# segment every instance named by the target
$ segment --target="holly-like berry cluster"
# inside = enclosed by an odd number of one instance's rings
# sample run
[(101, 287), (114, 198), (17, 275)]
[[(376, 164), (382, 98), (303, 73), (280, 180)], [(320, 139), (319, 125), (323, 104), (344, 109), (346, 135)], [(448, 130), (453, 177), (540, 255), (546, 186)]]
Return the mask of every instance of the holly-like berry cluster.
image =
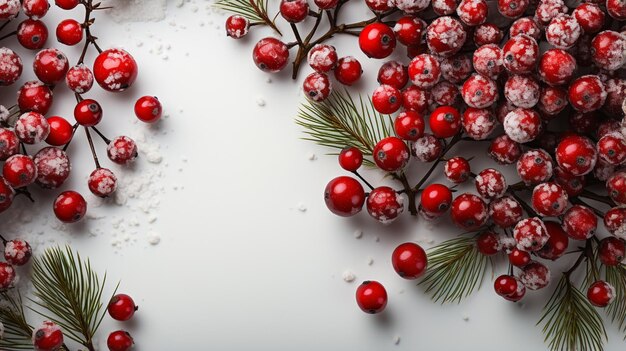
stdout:
[[(70, 47), (83, 43), (82, 54), (73, 67), (68, 58), (61, 50), (54, 48), (44, 48), (50, 43), (48, 28), (42, 20), (50, 8), (49, 0), (6, 0), (0, 6), (1, 30), (7, 30), (22, 11), (27, 18), (21, 21), (13, 31), (1, 36), (0, 41), (15, 37), (20, 45), (35, 52), (32, 70), (37, 80), (28, 81), (18, 88), (15, 104), (7, 108), (0, 106), (0, 160), (4, 162), (0, 179), (0, 212), (7, 210), (13, 202), (15, 195), (25, 195), (32, 199), (27, 187), (34, 184), (46, 189), (56, 189), (62, 186), (71, 173), (71, 162), (66, 152), (78, 128), (84, 129), (97, 168), (88, 177), (88, 187), (93, 194), (100, 197), (108, 197), (116, 191), (117, 177), (110, 169), (101, 167), (97, 157), (91, 131), (95, 132), (106, 144), (107, 157), (113, 162), (120, 165), (130, 164), (137, 155), (137, 146), (131, 138), (122, 135), (109, 140), (97, 128), (104, 115), (104, 110), (98, 101), (84, 97), (92, 88), (94, 81), (104, 90), (115, 93), (124, 91), (132, 86), (138, 75), (137, 62), (127, 51), (116, 48), (101, 50), (90, 28), (96, 22), (91, 13), (106, 8), (90, 0), (56, 0), (56, 5), (62, 9), (69, 10), (81, 5), (85, 7), (85, 20), (66, 19), (57, 24), (56, 38), (59, 43)], [(87, 209), (87, 201), (79, 192), (69, 190), (60, 193), (54, 202), (53, 209), (57, 218), (64, 223), (73, 223), (83, 218)], [(21, 57), (9, 47), (0, 47), (0, 88), (5, 89), (18, 81), (24, 70)], [(74, 93), (76, 104), (73, 112), (74, 124), (60, 116), (48, 116), (54, 101), (54, 91), (67, 88)], [(156, 97), (144, 96), (136, 102), (134, 110), (138, 120), (152, 124), (161, 118), (162, 106)], [(99, 52), (90, 68), (84, 63), (89, 47), (93, 47)], [(29, 154), (27, 147), (36, 147), (38, 151)], [(49, 146), (41, 147), (42, 142)]]

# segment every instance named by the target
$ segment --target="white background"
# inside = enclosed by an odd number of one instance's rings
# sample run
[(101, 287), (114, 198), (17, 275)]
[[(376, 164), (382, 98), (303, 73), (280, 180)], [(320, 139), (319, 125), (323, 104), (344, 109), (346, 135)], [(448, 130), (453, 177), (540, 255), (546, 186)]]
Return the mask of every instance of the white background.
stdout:
[[(459, 305), (435, 305), (414, 282), (399, 279), (390, 265), (390, 254), (398, 243), (413, 240), (428, 246), (451, 237), (459, 231), (445, 222), (432, 224), (407, 216), (385, 228), (363, 213), (352, 219), (335, 218), (325, 207), (322, 192), (328, 180), (343, 173), (332, 156), (324, 156), (328, 150), (298, 139), (304, 135), (293, 121), (301, 102), (300, 81), (309, 71), (304, 66), (298, 82), (291, 81), (288, 72), (269, 77), (254, 66), (250, 53), (256, 40), (272, 33), (269, 29), (255, 28), (249, 37), (238, 42), (225, 37), (223, 26), (224, 16), (208, 8), (212, 2), (196, 0), (179, 7), (168, 2), (166, 19), (155, 22), (117, 23), (101, 12), (93, 29), (103, 47), (124, 46), (139, 62), (140, 74), (136, 86), (122, 95), (105, 94), (96, 89), (89, 96), (98, 96), (106, 113), (101, 128), (109, 137), (119, 134), (145, 135), (151, 155), (142, 154), (135, 167), (124, 171), (104, 160), (128, 184), (118, 191), (138, 195), (118, 206), (113, 199), (101, 203), (89, 194), (89, 218), (75, 226), (60, 226), (51, 214), (51, 200), (56, 193), (37, 192), (38, 203), (34, 208), (21, 197), (14, 209), (2, 215), (4, 235), (31, 239), (39, 252), (50, 243), (70, 243), (112, 279), (122, 281), (120, 290), (133, 296), (141, 308), (131, 323), (118, 323), (105, 318), (100, 337), (117, 328), (127, 328), (135, 338), (138, 350), (414, 350), (545, 350), (540, 327), (534, 326), (549, 292), (528, 292), (523, 304), (512, 304), (496, 296), (488, 279), (482, 290)], [(368, 279), (380, 280), (388, 289), (389, 303), (385, 313), (373, 316), (360, 312), (353, 298), (358, 282)], [(136, 124), (131, 107), (136, 98), (144, 94), (158, 95), (170, 116), (154, 127)], [(93, 168), (85, 138), (80, 132), (69, 151), (73, 164), (73, 178), (65, 187), (87, 192), (84, 180)], [(352, 54), (366, 64), (363, 81), (351, 91), (369, 93), (375, 85), (375, 73), (380, 63), (365, 59), (356, 46), (356, 38), (348, 37), (335, 42), (341, 56)], [(52, 112), (71, 118), (72, 98), (67, 92), (55, 92), (57, 101)], [(606, 350), (622, 349), (624, 345), (614, 326), (607, 324), (610, 340)], [(51, 28), (64, 16), (81, 17), (80, 11), (65, 13), (55, 8), (46, 19)], [(353, 20), (371, 16), (361, 7), (346, 7)], [(358, 278), (353, 284), (343, 282), (342, 273), (350, 269)], [(367, 173), (370, 182), (381, 184), (382, 173)], [(11, 101), (12, 89), (3, 89), (2, 102)], [(75, 62), (79, 49), (64, 49)], [(159, 245), (150, 245), (149, 238), (161, 237)], [(415, 180), (424, 166), (414, 165)], [(27, 69), (22, 78), (33, 79), (32, 71)], [(362, 229), (363, 237), (357, 240), (352, 233)], [(105, 159), (103, 144), (99, 144), (98, 153)]]

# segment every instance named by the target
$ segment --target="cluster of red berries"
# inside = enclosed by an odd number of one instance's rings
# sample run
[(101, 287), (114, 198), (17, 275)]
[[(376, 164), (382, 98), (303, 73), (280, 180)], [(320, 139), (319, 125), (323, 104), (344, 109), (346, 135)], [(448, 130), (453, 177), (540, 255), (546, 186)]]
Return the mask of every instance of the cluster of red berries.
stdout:
[[(64, 336), (60, 327), (51, 321), (44, 321), (41, 326), (33, 331), (32, 341), (36, 351), (55, 351), (60, 349), (64, 343)], [(129, 321), (133, 316), (138, 308), (131, 297), (125, 294), (119, 294), (114, 296), (109, 303), (107, 309), (110, 316), (117, 321)], [(107, 346), (110, 351), (128, 351), (133, 347), (134, 341), (130, 334), (126, 331), (122, 330), (111, 332), (107, 339)]]
[[(103, 89), (110, 92), (120, 92), (130, 88), (137, 78), (138, 68), (135, 59), (126, 51), (116, 48), (101, 50), (90, 30), (93, 20), (90, 15), (93, 11), (101, 9), (100, 4), (93, 4), (91, 0), (55, 0), (57, 7), (68, 10), (83, 4), (87, 13), (87, 20), (82, 23), (72, 19), (61, 20), (56, 29), (56, 36), (59, 43), (70, 46), (84, 42), (83, 53), (75, 66), (71, 67), (68, 58), (61, 50), (54, 48), (44, 48), (48, 42), (48, 28), (41, 18), (45, 16), (50, 7), (48, 0), (6, 0), (0, 6), (0, 21), (8, 22), (19, 16), (20, 10), (28, 17), (20, 22), (15, 31), (2, 37), (6, 39), (13, 35), (24, 48), (37, 51), (34, 57), (33, 71), (37, 79), (23, 84), (17, 91), (16, 104), (7, 108), (0, 106), (0, 160), (4, 162), (0, 179), (0, 213), (10, 207), (16, 194), (29, 194), (27, 186), (34, 184), (46, 189), (58, 189), (70, 175), (71, 165), (66, 151), (79, 127), (84, 127), (97, 168), (88, 177), (88, 187), (93, 194), (100, 197), (107, 197), (115, 191), (117, 186), (117, 176), (109, 169), (100, 167), (91, 137), (90, 129), (100, 136), (107, 145), (107, 156), (114, 163), (124, 165), (130, 163), (137, 155), (137, 146), (131, 138), (122, 135), (109, 140), (97, 128), (103, 117), (103, 109), (98, 101), (82, 97), (92, 88), (94, 81)], [(60, 193), (53, 204), (54, 213), (61, 222), (70, 223), (80, 220), (86, 214), (87, 202), (81, 194), (71, 190)], [(24, 72), (21, 57), (9, 48), (0, 46), (0, 88), (15, 84)], [(47, 116), (53, 104), (53, 91), (62, 88), (62, 84), (75, 94), (77, 102), (73, 112), (75, 123), (70, 123), (66, 118), (59, 116)], [(136, 102), (134, 109), (137, 118), (143, 122), (152, 123), (160, 119), (163, 110), (159, 100), (151, 96), (144, 96)], [(99, 52), (91, 69), (83, 62), (89, 45), (95, 47)], [(27, 152), (26, 145), (32, 145), (40, 148), (31, 157)], [(43, 143), (50, 145), (45, 147), (39, 147)]]

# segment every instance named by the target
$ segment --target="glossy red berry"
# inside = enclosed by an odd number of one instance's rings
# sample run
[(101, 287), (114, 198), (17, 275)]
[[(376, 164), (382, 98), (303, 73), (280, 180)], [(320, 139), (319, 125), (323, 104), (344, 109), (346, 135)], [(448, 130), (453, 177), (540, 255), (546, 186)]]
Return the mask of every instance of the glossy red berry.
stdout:
[(485, 231), (480, 234), (476, 237), (476, 241), (477, 249), (480, 253), (486, 256), (492, 256), (496, 254), (501, 250), (502, 246), (499, 235), (491, 231)]
[(93, 66), (93, 72), (96, 82), (105, 90), (112, 92), (120, 92), (125, 90), (131, 86), (135, 81), (138, 73), (138, 69), (136, 61), (129, 53), (122, 49), (116, 48), (105, 50), (98, 55), (95, 60)]
[(54, 200), (53, 208), (55, 215), (61, 222), (68, 223), (73, 223), (81, 220), (84, 216), (87, 210), (87, 204), (82, 195), (74, 191), (64, 191)]
[(367, 313), (374, 314), (382, 312), (385, 308), (387, 303), (387, 293), (383, 285), (375, 281), (365, 281), (357, 288), (356, 295), (356, 301), (361, 310)]
[(517, 247), (525, 251), (537, 251), (545, 245), (549, 237), (544, 222), (540, 219), (536, 217), (523, 219), (516, 224), (513, 231), (513, 235), (517, 243)]
[(447, 179), (452, 182), (457, 184), (465, 182), (469, 177), (471, 173), (471, 168), (469, 162), (465, 158), (456, 156), (450, 159), (445, 163), (444, 168), (444, 173)]
[(26, 155), (16, 154), (16, 155), (9, 157), (5, 162), (3, 166), (3, 178), (14, 188), (20, 188), (32, 184), (37, 177), (37, 168), (32, 158)]
[(9, 264), (17, 266), (21, 266), (26, 264), (30, 259), (32, 255), (32, 249), (28, 242), (24, 240), (18, 239), (13, 239), (15, 240), (10, 240), (5, 243), (4, 254), (5, 259)]
[(352, 56), (340, 58), (334, 71), (335, 78), (341, 83), (348, 86), (353, 84), (359, 80), (363, 72), (360, 62)]
[(597, 110), (604, 104), (607, 95), (603, 84), (599, 77), (595, 75), (586, 75), (576, 79), (570, 84), (568, 92), (568, 98), (573, 108), (581, 112), (589, 112)]
[(527, 35), (523, 34), (510, 38), (505, 44), (502, 49), (503, 53), (503, 63), (505, 68), (510, 72), (516, 74), (521, 74), (530, 73), (535, 67), (539, 52), (539, 48), (535, 39)]
[(22, 0), (22, 7), (25, 15), (31, 18), (36, 19), (44, 17), (48, 11), (50, 6), (48, 0)]
[(551, 183), (541, 183), (534, 188), (532, 195), (532, 207), (538, 213), (543, 216), (557, 217), (564, 213), (568, 204), (568, 194), (559, 184), (550, 182)]
[(131, 335), (127, 332), (122, 330), (112, 332), (107, 339), (107, 346), (110, 351), (127, 351), (131, 349), (134, 345), (134, 341)]
[(612, 165), (618, 166), (626, 161), (626, 139), (623, 134), (616, 132), (612, 132), (605, 135), (600, 138), (597, 144), (598, 155), (600, 159)]
[(37, 176), (36, 180), (37, 184), (43, 188), (50, 189), (54, 189), (60, 187), (66, 180), (69, 176), (71, 170), (70, 161), (66, 153), (61, 149), (54, 147), (47, 147), (42, 149), (34, 156), (34, 160), (37, 170)]
[(390, 85), (383, 84), (376, 89), (372, 95), (372, 102), (373, 106), (379, 113), (384, 114), (391, 114), (397, 111), (401, 107), (402, 103), (402, 95), (400, 91), (396, 88)]
[(580, 205), (575, 205), (569, 208), (563, 217), (562, 222), (562, 227), (563, 229), (569, 237), (575, 240), (584, 240), (588, 239), (594, 235), (597, 227), (597, 219), (595, 213), (587, 207)]
[(390, 187), (382, 186), (372, 190), (369, 195), (366, 202), (366, 207), (369, 214), (378, 221), (384, 224), (390, 223), (398, 217), (404, 210), (404, 202), (402, 196)]
[(604, 24), (605, 20), (605, 15), (602, 9), (598, 5), (591, 3), (582, 3), (573, 11), (573, 15), (576, 19), (581, 28), (584, 33), (595, 33), (599, 32), (602, 28)]
[(242, 16), (238, 15), (232, 15), (227, 18), (225, 25), (226, 35), (234, 39), (240, 39), (247, 35), (250, 27), (250, 23), (248, 19)]
[(338, 157), (339, 165), (344, 169), (348, 171), (353, 172), (357, 171), (361, 166), (363, 162), (363, 154), (358, 148), (354, 147), (345, 147), (340, 153)]
[(622, 263), (622, 262), (626, 256), (626, 246), (623, 240), (615, 237), (608, 237), (601, 240), (598, 249), (598, 256), (602, 264), (609, 266), (616, 266)]
[(13, 130), (6, 128), (0, 128), (0, 160), (4, 161), (8, 158), (18, 153), (19, 149), (19, 140), (17, 136)]
[(282, 0), (279, 7), (281, 15), (287, 22), (294, 23), (298, 23), (303, 21), (308, 16), (309, 10), (309, 6), (307, 0)]
[(32, 340), (35, 350), (40, 351), (54, 351), (60, 349), (63, 344), (64, 340), (63, 334), (59, 326), (52, 322), (48, 321), (44, 321), (41, 327), (38, 328), (33, 331)]
[(510, 196), (504, 196), (490, 202), (489, 207), (489, 215), (495, 224), (503, 228), (507, 228), (511, 227), (521, 220), (523, 216), (522, 208), (519, 202)]
[(462, 125), (460, 112), (456, 108), (449, 106), (440, 106), (431, 113), (429, 124), (433, 135), (438, 138), (448, 138), (457, 134), (460, 130)]
[(88, 186), (91, 192), (95, 195), (99, 197), (107, 197), (114, 193), (117, 188), (117, 178), (114, 173), (110, 170), (105, 168), (98, 168), (91, 173), (88, 179)]
[(70, 10), (76, 7), (81, 2), (78, 0), (55, 0), (55, 4), (62, 9), (66, 10)]
[(452, 192), (447, 186), (435, 183), (425, 187), (421, 194), (421, 201), (420, 206), (423, 211), (433, 215), (438, 216), (446, 212), (450, 208), (452, 201)]
[(394, 128), (397, 136), (404, 140), (411, 141), (415, 141), (422, 137), (424, 134), (425, 125), (423, 117), (419, 113), (412, 111), (406, 111), (399, 113), (394, 122)]
[(77, 122), (81, 125), (87, 127), (91, 127), (97, 125), (101, 121), (103, 113), (102, 109), (99, 103), (92, 99), (86, 99), (81, 101), (75, 106), (74, 111), (74, 116)]
[(48, 38), (48, 31), (46, 25), (42, 21), (30, 19), (27, 19), (20, 23), (17, 29), (17, 37), (18, 41), (23, 47), (27, 49), (34, 50), (40, 49), (44, 47)]
[(451, 216), (454, 223), (461, 228), (468, 231), (472, 231), (478, 229), (486, 223), (488, 219), (488, 209), (486, 203), (479, 197), (475, 195), (467, 193), (464, 193), (455, 198), (452, 203), (451, 210)]
[(138, 155), (136, 143), (130, 138), (126, 136), (118, 136), (109, 143), (107, 147), (107, 155), (110, 160), (118, 164), (123, 165), (128, 164), (134, 160)]
[(508, 255), (509, 262), (514, 266), (517, 267), (522, 268), (529, 264), (532, 261), (531, 256), (527, 251), (521, 250), (517, 248), (513, 248), (509, 254)]
[(596, 164), (597, 160), (597, 152), (594, 144), (588, 138), (576, 135), (570, 135), (561, 140), (556, 149), (556, 161), (559, 167), (570, 174), (577, 176), (585, 175), (592, 171)]
[(597, 307), (606, 307), (616, 298), (615, 289), (612, 285), (605, 281), (600, 280), (595, 282), (588, 288), (587, 293), (587, 298), (591, 304)]
[(83, 64), (78, 65), (70, 68), (67, 72), (65, 77), (65, 81), (68, 87), (73, 91), (77, 93), (82, 94), (88, 92), (92, 88), (94, 80), (93, 74), (89, 68)]
[(53, 102), (53, 95), (51, 90), (49, 87), (38, 81), (31, 81), (25, 83), (18, 92), (17, 101), (21, 111), (23, 112), (30, 111), (39, 113), (45, 115), (49, 110)]
[(559, 258), (564, 255), (568, 247), (569, 243), (569, 238), (559, 223), (552, 221), (544, 221), (545, 226), (549, 237), (547, 242), (540, 250), (535, 253), (542, 258), (551, 260), (555, 260)]
[(461, 91), (463, 99), (468, 106), (481, 109), (486, 108), (494, 104), (499, 97), (497, 84), (491, 79), (478, 74), (472, 74), (463, 84)]
[(36, 54), (33, 66), (35, 73), (39, 80), (44, 83), (53, 85), (63, 80), (64, 79), (69, 68), (69, 62), (64, 53), (56, 49), (44, 49)]
[(467, 33), (459, 20), (449, 16), (442, 17), (438, 17), (431, 22), (426, 31), (426, 42), (430, 51), (434, 54), (446, 57), (452, 56), (462, 48), (467, 38)]
[(143, 122), (150, 123), (156, 122), (161, 118), (163, 109), (161, 104), (157, 97), (153, 96), (143, 96), (136, 101), (134, 108), (135, 114), (139, 120)]
[(567, 93), (564, 88), (558, 87), (545, 86), (541, 88), (540, 94), (540, 98), (537, 107), (543, 114), (545, 119), (550, 119), (554, 118), (557, 114), (564, 110), (568, 106), (567, 97)]
[(543, 129), (541, 117), (539, 115), (535, 110), (522, 108), (517, 108), (506, 115), (503, 125), (506, 133), (513, 141), (520, 143), (526, 143), (535, 140), (539, 135)]
[(57, 116), (53, 116), (46, 119), (49, 125), (50, 131), (45, 141), (50, 145), (55, 146), (61, 146), (66, 144), (72, 139), (73, 135), (73, 128), (71, 124), (65, 119), (61, 117)]
[(67, 19), (60, 22), (57, 27), (56, 32), (57, 40), (61, 43), (66, 45), (71, 46), (75, 45), (81, 42), (83, 38), (83, 29), (81, 24), (77, 21), (73, 19)]
[(131, 319), (137, 309), (133, 299), (129, 295), (123, 294), (118, 294), (112, 297), (107, 307), (107, 311), (112, 318), (119, 321), (127, 321)]
[(488, 3), (484, 0), (461, 0), (461, 1), (456, 10), (456, 12), (460, 20), (465, 24), (469, 26), (476, 26), (484, 23), (487, 19), (488, 9)]
[(336, 67), (338, 62), (338, 58), (336, 50), (333, 46), (324, 44), (317, 44), (310, 49), (308, 56), (308, 63), (312, 69), (319, 73), (325, 73), (330, 71)]
[(618, 207), (614, 207), (606, 212), (603, 221), (606, 228), (611, 234), (626, 241), (626, 208)]
[(519, 143), (510, 138), (508, 135), (504, 134), (495, 138), (491, 143), (488, 150), (488, 153), (491, 158), (500, 164), (511, 164), (516, 162), (520, 157), (522, 153), (521, 147)]
[(524, 14), (530, 3), (530, 1), (526, 0), (498, 0), (497, 2), (498, 6), (498, 10), (503, 16), (511, 18), (515, 18), (519, 17)]
[(0, 177), (0, 213), (8, 209), (12, 204), (15, 194), (15, 192), (8, 182), (2, 177)]
[(427, 267), (427, 256), (423, 248), (415, 243), (403, 243), (396, 247), (392, 254), (392, 264), (395, 270), (402, 278), (411, 280), (419, 278), (425, 271)]
[(503, 298), (509, 301), (513, 302), (517, 302), (521, 300), (525, 295), (526, 291), (526, 287), (525, 286), (518, 278), (517, 281), (517, 290), (512, 294), (508, 296), (503, 296)]
[(407, 84), (408, 80), (408, 75), (407, 68), (397, 61), (389, 61), (382, 65), (378, 72), (378, 82), (382, 85), (388, 85), (392, 86), (397, 89), (401, 89)]
[(480, 74), (495, 79), (504, 71), (502, 50), (500, 48), (497, 44), (487, 44), (476, 49), (472, 58), (473, 68)]
[(600, 68), (610, 71), (616, 70), (623, 66), (626, 61), (626, 39), (623, 34), (613, 31), (608, 30), (599, 33), (594, 37), (591, 43), (591, 56), (594, 64)]
[(327, 185), (324, 193), (324, 197), (326, 205), (330, 211), (337, 215), (345, 217), (352, 216), (360, 212), (365, 201), (365, 193), (363, 187), (356, 179), (345, 176), (340, 176), (330, 181)]
[(387, 137), (378, 142), (374, 148), (373, 153), (373, 157), (376, 164), (379, 168), (386, 171), (393, 172), (403, 169), (407, 165), (410, 156), (408, 147), (400, 138), (394, 137)]
[(396, 39), (392, 29), (388, 26), (382, 23), (375, 22), (367, 25), (361, 32), (359, 38), (359, 45), (362, 51), (370, 58), (380, 59), (390, 56), (396, 45)]
[(0, 86), (7, 86), (12, 84), (16, 82), (22, 74), (23, 66), (20, 56), (10, 49), (3, 46), (0, 50)]
[(612, 200), (619, 204), (626, 204), (626, 172), (616, 172), (606, 181), (606, 185), (607, 191)]
[(519, 277), (520, 281), (525, 285), (525, 287), (531, 290), (538, 290), (544, 288), (550, 284), (551, 276), (549, 268), (543, 264), (538, 262), (531, 262), (523, 268), (521, 273)]
[(549, 153), (542, 149), (533, 149), (524, 153), (517, 162), (517, 172), (521, 179), (527, 184), (537, 184), (548, 181), (553, 176), (553, 163), (552, 158)]
[[(399, 18), (393, 28), (396, 37), (399, 42), (407, 46), (416, 46), (420, 44), (422, 36), (424, 29), (424, 22), (420, 19), (416, 17), (410, 16), (404, 16)], [(381, 1), (382, 3), (386, 3), (386, 1)]]
[(414, 85), (419, 88), (424, 89), (432, 88), (439, 80), (441, 76), (441, 68), (439, 62), (435, 56), (427, 54), (421, 54), (412, 59), (408, 67), (408, 72), (409, 78)]
[(332, 9), (336, 7), (339, 1), (340, 0), (314, 0), (314, 2), (319, 8), (323, 10), (327, 10)]
[(515, 277), (508, 275), (500, 275), (494, 282), (494, 289), (497, 294), (503, 297), (510, 296), (516, 292), (517, 288), (517, 280)]

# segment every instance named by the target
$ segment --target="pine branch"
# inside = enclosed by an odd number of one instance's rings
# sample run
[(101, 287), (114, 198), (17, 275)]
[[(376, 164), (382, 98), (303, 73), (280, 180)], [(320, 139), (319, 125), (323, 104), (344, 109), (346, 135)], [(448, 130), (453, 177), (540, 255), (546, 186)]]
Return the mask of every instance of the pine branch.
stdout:
[(32, 335), (32, 328), (26, 320), (24, 313), (21, 295), (18, 293), (1, 292), (0, 297), (3, 303), (0, 307), (0, 320), (4, 327), (4, 334), (0, 341), (0, 350), (12, 351), (16, 350), (32, 350), (33, 348), (31, 339)]
[(607, 337), (602, 319), (594, 307), (589, 303), (587, 299), (571, 282), (568, 275), (564, 274), (552, 296), (544, 308), (543, 315), (537, 324), (544, 323), (543, 332), (550, 351), (602, 351), (604, 341)]
[(625, 333), (624, 338), (626, 341), (626, 266), (620, 265), (615, 267), (605, 266), (605, 280), (614, 287), (616, 297), (612, 303), (607, 306), (606, 311), (607, 315), (611, 318), (611, 321), (617, 325), (622, 333)]
[(491, 263), (493, 273), (493, 261), (488, 257), (479, 252), (475, 244), (475, 238), (471, 237), (461, 237), (449, 240), (429, 250), (428, 257), (429, 266), (425, 277), (419, 284), (426, 284), (426, 293), (430, 293), (435, 302), (441, 301), (441, 303), (454, 302), (459, 302), (464, 298), (470, 295), (474, 290), (479, 288), (483, 280), (487, 270), (488, 263)]
[(35, 288), (34, 296), (41, 301), (30, 299), (33, 303), (46, 309), (50, 313), (43, 313), (31, 308), (35, 312), (53, 321), (59, 325), (67, 337), (81, 344), (90, 350), (93, 350), (93, 338), (107, 310), (103, 310), (102, 295), (106, 279), (106, 273), (101, 282), (98, 276), (91, 267), (89, 260), (83, 261), (79, 255), (74, 253), (69, 246), (64, 249), (57, 247), (47, 249), (41, 257), (35, 258), (33, 266), (33, 284)]
[(282, 36), (282, 34), (268, 14), (267, 10), (268, 6), (268, 0), (218, 0), (214, 6), (223, 10), (240, 15), (246, 18), (254, 24), (262, 24), (267, 25), (274, 29), (278, 34)]
[(295, 122), (304, 128), (307, 135), (303, 140), (309, 140), (321, 145), (341, 150), (347, 146), (354, 146), (361, 150), (365, 156), (370, 156), (377, 142), (384, 138), (393, 134), (393, 123), (390, 116), (384, 116), (374, 110), (370, 98), (364, 99), (361, 95), (357, 102), (346, 92), (335, 92), (325, 101), (321, 103), (309, 102), (302, 105)]

